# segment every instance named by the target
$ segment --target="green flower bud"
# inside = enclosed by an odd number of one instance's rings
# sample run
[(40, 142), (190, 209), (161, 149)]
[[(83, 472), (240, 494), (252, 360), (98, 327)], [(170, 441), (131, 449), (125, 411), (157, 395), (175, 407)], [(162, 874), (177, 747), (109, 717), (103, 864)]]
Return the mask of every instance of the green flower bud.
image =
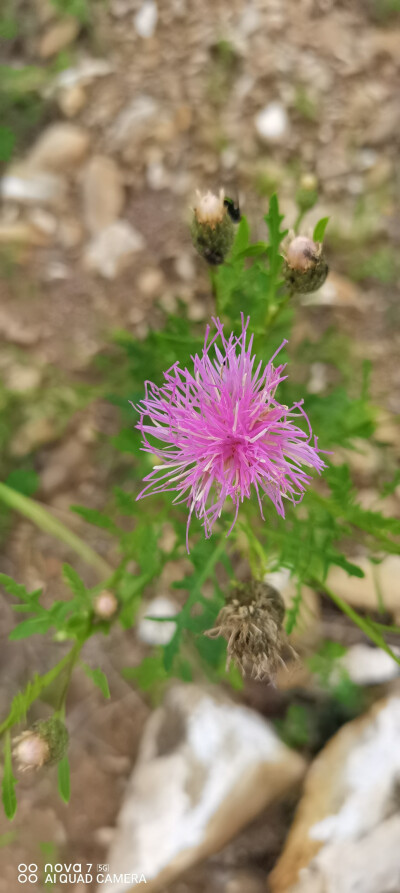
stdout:
[(329, 269), (323, 254), (323, 245), (305, 236), (296, 236), (287, 244), (283, 269), (283, 275), (288, 286), (293, 292), (307, 293), (316, 291), (322, 286), (326, 279)]
[(58, 717), (54, 716), (46, 720), (35, 722), (32, 728), (24, 732), (14, 740), (13, 754), (17, 759), (20, 770), (25, 771), (29, 769), (38, 769), (45, 765), (50, 765), (59, 761), (66, 755), (69, 737), (65, 724)]
[(284, 642), (283, 621), (285, 613), (285, 607), (280, 593), (267, 583), (253, 580), (248, 583), (238, 585), (228, 597), (217, 618), (215, 628), (207, 632), (210, 637), (223, 636), (227, 641), (227, 665), (232, 659), (244, 674), (248, 672), (257, 679), (272, 678), (275, 674)]
[(224, 203), (224, 191), (220, 190), (219, 196), (209, 192), (203, 195), (196, 191), (198, 202), (194, 209), (194, 213), (191, 228), (192, 241), (199, 254), (211, 265), (217, 265), (222, 264), (232, 247), (235, 235), (235, 227)]

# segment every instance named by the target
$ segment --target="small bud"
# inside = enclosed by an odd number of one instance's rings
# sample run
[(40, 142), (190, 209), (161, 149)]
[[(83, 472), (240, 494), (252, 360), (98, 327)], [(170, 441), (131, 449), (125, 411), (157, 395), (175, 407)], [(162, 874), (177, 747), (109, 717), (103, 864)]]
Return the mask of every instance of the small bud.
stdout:
[(324, 257), (322, 244), (314, 241), (306, 236), (296, 236), (286, 245), (285, 259), (283, 267), (283, 274), (287, 284), (293, 291), (303, 293), (316, 291), (323, 285), (328, 273), (328, 266)]
[(44, 764), (51, 765), (64, 757), (67, 751), (69, 736), (65, 725), (58, 717), (54, 716), (47, 720), (36, 722), (31, 729), (24, 732), (14, 740), (14, 745), (13, 753), (17, 760), (19, 769), (23, 771), (30, 769), (40, 769)]
[(111, 592), (107, 590), (103, 590), (96, 597), (93, 604), (94, 611), (97, 617), (102, 620), (111, 620), (117, 611), (119, 606), (116, 596)]
[(237, 586), (218, 615), (215, 628), (205, 633), (211, 637), (222, 635), (227, 641), (227, 666), (233, 660), (244, 674), (248, 672), (257, 679), (274, 677), (284, 642), (284, 634), (282, 626), (285, 613), (285, 607), (279, 592), (267, 583), (254, 581)]
[(222, 263), (232, 247), (235, 235), (235, 227), (224, 203), (224, 191), (220, 190), (219, 197), (209, 191), (204, 196), (197, 191), (197, 203), (195, 207), (191, 227), (192, 241), (197, 251), (211, 265), (218, 265)]

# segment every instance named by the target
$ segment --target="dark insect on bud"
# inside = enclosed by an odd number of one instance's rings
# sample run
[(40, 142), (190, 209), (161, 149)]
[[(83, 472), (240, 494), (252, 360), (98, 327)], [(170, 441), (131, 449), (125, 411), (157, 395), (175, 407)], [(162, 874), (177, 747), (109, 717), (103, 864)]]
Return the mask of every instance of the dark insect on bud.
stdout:
[(17, 760), (21, 771), (40, 768), (44, 765), (50, 765), (59, 761), (66, 755), (69, 737), (65, 724), (58, 717), (54, 716), (48, 719), (36, 722), (31, 729), (27, 730), (15, 739), (13, 753)]
[(324, 257), (322, 244), (304, 236), (296, 236), (287, 244), (283, 269), (283, 273), (286, 283), (292, 291), (302, 293), (317, 291), (325, 282), (329, 269)]
[(281, 596), (276, 589), (264, 582), (252, 580), (248, 583), (238, 585), (228, 597), (216, 620), (216, 627), (206, 633), (210, 637), (223, 636), (227, 641), (227, 667), (232, 660), (238, 666), (244, 675), (248, 673), (257, 679), (273, 678), (281, 658), (280, 654), (285, 641), (283, 626), (285, 607)]
[(236, 223), (240, 222), (241, 218), (241, 212), (238, 202), (235, 203), (233, 199), (226, 197), (224, 200), (224, 205), (226, 208), (228, 214), (233, 222)]
[(199, 253), (210, 265), (219, 265), (223, 263), (233, 244), (235, 233), (234, 226), (225, 204), (224, 193), (221, 189), (219, 196), (209, 192), (204, 195), (197, 192), (198, 203), (195, 207), (191, 227), (192, 242)]

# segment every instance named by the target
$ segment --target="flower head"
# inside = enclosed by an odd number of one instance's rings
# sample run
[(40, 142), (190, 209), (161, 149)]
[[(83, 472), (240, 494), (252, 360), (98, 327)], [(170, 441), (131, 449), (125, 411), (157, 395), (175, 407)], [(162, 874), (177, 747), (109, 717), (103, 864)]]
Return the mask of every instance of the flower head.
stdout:
[(226, 212), (226, 208), (224, 204), (224, 190), (221, 189), (218, 196), (210, 191), (202, 195), (199, 190), (196, 190), (197, 203), (194, 209), (195, 218), (199, 224), (205, 224), (213, 228), (224, 219)]
[[(176, 491), (175, 502), (186, 502), (189, 510), (187, 530), (193, 513), (203, 522), (206, 537), (210, 536), (227, 498), (231, 499), (236, 509), (230, 531), (237, 520), (240, 503), (249, 498), (254, 487), (263, 518), (262, 501), (265, 495), (271, 500), (279, 514), (284, 517), (284, 498), (294, 503), (300, 502), (310, 478), (302, 465), (321, 471), (324, 465), (316, 445), (311, 443), (311, 429), (300, 402), (289, 408), (275, 401), (275, 392), (283, 377), (284, 365), (273, 366), (276, 353), (264, 368), (252, 353), (253, 335), (247, 340), (248, 318), (245, 323), (242, 313), (242, 332), (237, 338), (233, 333), (227, 338), (220, 320), (213, 320), (217, 332), (209, 339), (211, 327), (207, 327), (202, 356), (192, 357), (193, 370), (181, 369), (177, 362), (164, 374), (165, 382), (161, 388), (150, 382), (145, 383), (145, 398), (137, 408), (141, 415), (138, 427), (143, 437), (142, 449), (157, 456), (162, 460), (145, 479), (146, 485), (137, 498), (164, 491)], [(307, 433), (295, 423), (300, 418), (306, 421)], [(153, 446), (148, 437), (153, 437), (162, 443)]]
[(252, 580), (246, 584), (239, 584), (228, 597), (215, 622), (215, 627), (206, 633), (209, 637), (223, 636), (227, 641), (227, 668), (232, 660), (244, 674), (248, 672), (257, 679), (274, 677), (279, 661), (283, 660), (280, 656), (285, 640), (282, 626), (285, 613), (285, 607), (280, 593), (270, 585), (260, 581)]
[(299, 235), (287, 240), (283, 270), (284, 277), (289, 287), (294, 291), (304, 293), (316, 291), (322, 286), (326, 279), (329, 270), (323, 252), (323, 244), (305, 236)]

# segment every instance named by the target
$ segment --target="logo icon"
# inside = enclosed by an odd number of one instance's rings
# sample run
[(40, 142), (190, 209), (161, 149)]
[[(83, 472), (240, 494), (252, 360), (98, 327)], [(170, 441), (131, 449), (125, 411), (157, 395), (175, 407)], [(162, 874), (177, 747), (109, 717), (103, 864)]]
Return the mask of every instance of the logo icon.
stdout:
[(18, 866), (18, 882), (23, 884), (28, 883), (32, 884), (37, 883), (38, 879), (38, 865), (34, 863), (28, 865), (24, 863), (20, 863)]

